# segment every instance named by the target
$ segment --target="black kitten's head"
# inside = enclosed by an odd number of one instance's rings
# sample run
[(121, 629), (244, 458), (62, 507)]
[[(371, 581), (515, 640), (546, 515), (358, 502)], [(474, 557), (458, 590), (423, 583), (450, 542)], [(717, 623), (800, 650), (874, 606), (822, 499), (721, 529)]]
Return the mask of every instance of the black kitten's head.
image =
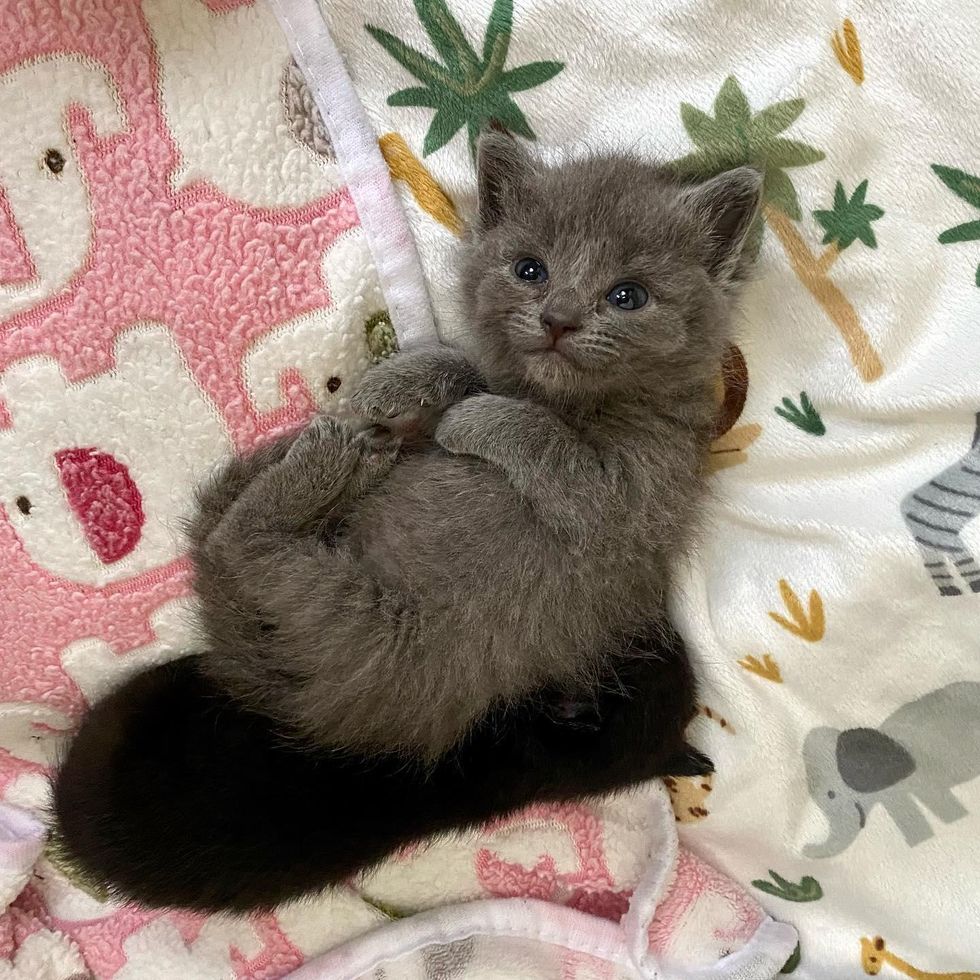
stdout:
[(553, 166), (536, 161), (513, 139), (493, 132), (481, 138), (478, 151), (479, 226), (469, 245), (465, 276), (471, 315), (483, 356), (499, 370), (549, 396), (568, 400), (628, 389), (682, 388), (714, 375), (726, 336), (735, 286), (744, 273), (743, 246), (761, 199), (761, 175), (749, 168), (736, 169), (698, 185), (682, 185), (664, 169), (625, 155), (594, 156)]

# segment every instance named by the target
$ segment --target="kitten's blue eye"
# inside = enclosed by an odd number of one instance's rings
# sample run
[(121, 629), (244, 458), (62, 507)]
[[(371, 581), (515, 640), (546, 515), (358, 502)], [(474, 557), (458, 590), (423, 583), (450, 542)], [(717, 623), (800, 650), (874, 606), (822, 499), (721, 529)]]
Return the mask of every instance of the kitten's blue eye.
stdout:
[(543, 262), (533, 257), (526, 257), (518, 260), (514, 265), (514, 273), (518, 278), (527, 282), (540, 284), (546, 282), (548, 278), (548, 272), (546, 267)]
[(649, 297), (645, 288), (635, 282), (624, 282), (618, 284), (607, 294), (606, 298), (609, 303), (621, 310), (630, 311), (639, 309), (646, 305)]

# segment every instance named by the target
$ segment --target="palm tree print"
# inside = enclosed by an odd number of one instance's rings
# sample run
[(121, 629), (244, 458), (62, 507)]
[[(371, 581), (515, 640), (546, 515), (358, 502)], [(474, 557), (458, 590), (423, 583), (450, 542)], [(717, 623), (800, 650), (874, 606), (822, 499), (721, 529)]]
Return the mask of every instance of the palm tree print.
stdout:
[[(825, 154), (810, 145), (782, 135), (801, 115), (805, 106), (803, 98), (778, 102), (754, 113), (737, 79), (728, 77), (715, 100), (713, 116), (689, 104), (681, 104), (681, 119), (696, 150), (674, 164), (680, 176), (687, 178), (706, 178), (743, 164), (755, 167), (764, 173), (762, 217), (785, 250), (795, 274), (823, 308), (840, 333), (860, 377), (868, 383), (879, 379), (884, 368), (852, 304), (829, 276), (830, 268), (843, 246), (844, 238), (831, 237), (829, 250), (815, 256), (795, 226), (803, 217), (797, 194), (788, 170), (817, 163)], [(856, 212), (848, 198), (842, 211)]]
[(378, 26), (366, 25), (366, 30), (390, 55), (422, 84), (394, 92), (386, 101), (393, 107), (422, 107), (436, 110), (423, 143), (423, 156), (428, 156), (447, 144), (462, 128), (466, 128), (471, 154), (475, 153), (476, 138), (480, 131), (495, 123), (516, 135), (532, 140), (536, 138), (526, 117), (512, 98), (512, 93), (527, 90), (547, 82), (563, 69), (563, 63), (556, 61), (536, 61), (509, 69), (505, 68), (512, 32), (514, 0), (494, 0), (480, 54), (474, 49), (444, 0), (414, 0), (417, 16), (442, 61), (438, 62)]
[(877, 248), (877, 241), (870, 223), (884, 216), (883, 208), (865, 202), (868, 185), (867, 179), (860, 183), (849, 199), (841, 182), (836, 185), (833, 204), (831, 210), (817, 210), (813, 212), (814, 217), (824, 230), (825, 234), (822, 244), (834, 246), (836, 259), (840, 252), (858, 239), (868, 248)]
[[(959, 197), (975, 208), (980, 209), (980, 177), (965, 172), (954, 168), (933, 164), (932, 169), (948, 188)], [(980, 218), (957, 225), (941, 233), (938, 239), (941, 244), (980, 241)], [(978, 287), (980, 287), (980, 265), (978, 265), (975, 280)]]

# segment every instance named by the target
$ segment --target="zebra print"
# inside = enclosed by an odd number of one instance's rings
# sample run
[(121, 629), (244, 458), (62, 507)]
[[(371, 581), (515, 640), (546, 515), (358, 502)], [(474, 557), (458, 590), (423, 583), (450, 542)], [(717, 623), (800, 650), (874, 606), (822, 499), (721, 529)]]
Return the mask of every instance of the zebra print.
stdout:
[(975, 593), (980, 593), (980, 565), (960, 536), (965, 527), (980, 514), (980, 413), (976, 415), (977, 424), (970, 448), (962, 458), (907, 495), (901, 503), (902, 516), (920, 551), (924, 565), (942, 596), (962, 595), (960, 579)]

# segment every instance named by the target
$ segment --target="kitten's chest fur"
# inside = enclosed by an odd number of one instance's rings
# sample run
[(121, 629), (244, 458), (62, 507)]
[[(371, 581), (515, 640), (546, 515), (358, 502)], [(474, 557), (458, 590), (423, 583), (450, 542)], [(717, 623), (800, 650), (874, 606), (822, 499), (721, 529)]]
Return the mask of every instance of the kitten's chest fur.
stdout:
[(460, 629), (484, 630), (471, 635), (499, 636), (504, 624), (520, 620), (538, 643), (598, 648), (606, 635), (648, 620), (660, 608), (666, 584), (666, 569), (684, 545), (703, 488), (699, 469), (708, 438), (707, 411), (688, 411), (683, 419), (660, 415), (647, 403), (620, 401), (588, 411), (568, 411), (565, 420), (603, 462), (602, 482), (590, 476), (553, 488), (555, 498), (591, 498), (595, 505), (587, 522), (574, 534), (556, 528), (521, 497), (502, 472), (480, 458), (450, 455), (436, 446), (402, 460), (379, 489), (363, 500), (350, 516), (345, 536), (384, 586), (405, 595), (421, 610), (453, 617)]

